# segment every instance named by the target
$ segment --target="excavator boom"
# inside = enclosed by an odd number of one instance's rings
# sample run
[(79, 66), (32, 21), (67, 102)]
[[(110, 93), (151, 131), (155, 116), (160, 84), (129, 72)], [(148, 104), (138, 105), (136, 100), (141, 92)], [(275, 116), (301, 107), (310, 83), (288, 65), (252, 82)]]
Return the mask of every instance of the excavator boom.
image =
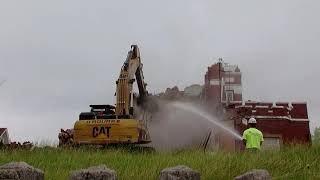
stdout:
[(136, 80), (138, 87), (139, 93), (139, 97), (138, 101), (140, 101), (140, 102), (146, 97), (148, 93), (146, 89), (146, 83), (144, 82), (144, 78), (142, 68), (143, 70), (143, 64), (141, 63), (141, 59), (139, 49), (137, 45), (133, 45), (132, 44), (131, 49), (128, 53), (127, 58), (121, 69), (120, 75), (118, 80), (117, 83), (117, 89), (116, 94), (117, 98), (116, 109), (116, 114), (121, 115), (125, 115), (132, 116), (133, 100), (133, 84)]

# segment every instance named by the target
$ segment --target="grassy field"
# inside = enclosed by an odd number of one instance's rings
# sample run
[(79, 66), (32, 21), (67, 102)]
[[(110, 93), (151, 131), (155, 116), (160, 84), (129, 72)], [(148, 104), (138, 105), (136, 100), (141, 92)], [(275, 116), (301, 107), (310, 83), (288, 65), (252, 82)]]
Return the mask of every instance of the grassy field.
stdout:
[(160, 152), (145, 153), (139, 152), (130, 152), (126, 150), (119, 150), (69, 149), (59, 149), (47, 148), (30, 150), (0, 151), (0, 164), (7, 163), (13, 161), (24, 161), (37, 168), (44, 170), (46, 179), (53, 180), (68, 179), (70, 170), (76, 170), (100, 164), (104, 164), (108, 167), (117, 171), (119, 179), (158, 179), (160, 171), (165, 168), (180, 165), (186, 165), (200, 172), (202, 179), (230, 179), (249, 170), (257, 168), (267, 169), (272, 175), (274, 179), (320, 179), (320, 146), (315, 146), (311, 148), (298, 147), (284, 148), (280, 151), (267, 151), (256, 154), (238, 153), (219, 153), (194, 151)]

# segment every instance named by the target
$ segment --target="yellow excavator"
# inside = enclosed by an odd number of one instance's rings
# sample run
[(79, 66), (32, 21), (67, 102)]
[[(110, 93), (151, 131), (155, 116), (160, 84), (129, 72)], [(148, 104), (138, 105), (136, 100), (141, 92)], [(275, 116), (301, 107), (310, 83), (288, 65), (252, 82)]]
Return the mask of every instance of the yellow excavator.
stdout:
[[(149, 95), (144, 81), (143, 70), (139, 49), (137, 45), (132, 45), (125, 61), (121, 69), (119, 78), (116, 82), (116, 106), (108, 105), (90, 105), (92, 111), (88, 112), (82, 112), (79, 116), (79, 120), (75, 122), (73, 130), (65, 131), (61, 129), (61, 133), (59, 135), (59, 145), (63, 145), (69, 143), (81, 145), (81, 144), (96, 145), (123, 144), (146, 144), (151, 142), (150, 136), (148, 131), (147, 124), (151, 117), (151, 114), (145, 110), (147, 99)], [(135, 81), (138, 85), (139, 95), (133, 92), (133, 85)]]

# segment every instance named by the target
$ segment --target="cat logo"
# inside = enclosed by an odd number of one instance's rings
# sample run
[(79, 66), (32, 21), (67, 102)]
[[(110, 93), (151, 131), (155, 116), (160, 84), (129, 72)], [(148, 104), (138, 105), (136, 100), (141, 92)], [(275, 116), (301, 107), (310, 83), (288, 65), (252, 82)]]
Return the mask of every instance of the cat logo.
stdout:
[(94, 138), (100, 135), (100, 134), (104, 134), (105, 135), (109, 138), (110, 134), (110, 131), (111, 127), (94, 127), (92, 131), (92, 134)]

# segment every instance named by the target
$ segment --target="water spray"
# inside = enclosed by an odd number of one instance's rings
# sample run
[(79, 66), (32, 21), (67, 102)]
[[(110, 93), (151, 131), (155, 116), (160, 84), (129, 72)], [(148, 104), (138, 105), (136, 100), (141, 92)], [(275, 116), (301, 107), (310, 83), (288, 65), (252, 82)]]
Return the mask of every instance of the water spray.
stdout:
[(242, 137), (240, 135), (230, 128), (227, 127), (220, 122), (216, 120), (209, 114), (198, 108), (197, 108), (190, 104), (183, 103), (177, 102), (173, 102), (172, 104), (173, 106), (182, 110), (190, 112), (197, 115), (210, 122), (227, 132), (236, 138), (236, 139), (241, 140), (242, 140)]

